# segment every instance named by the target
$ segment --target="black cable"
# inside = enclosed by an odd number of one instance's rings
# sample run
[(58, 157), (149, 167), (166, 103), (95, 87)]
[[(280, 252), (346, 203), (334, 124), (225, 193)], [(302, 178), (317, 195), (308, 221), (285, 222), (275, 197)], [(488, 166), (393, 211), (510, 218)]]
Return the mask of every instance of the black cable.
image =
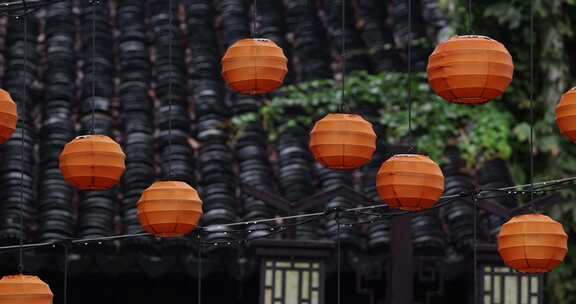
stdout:
[(346, 73), (347, 58), (346, 49), (346, 0), (341, 0), (342, 8), (341, 13), (342, 11), (342, 19), (341, 42), (341, 53), (342, 51), (341, 58), (342, 64), (341, 87), (341, 97), (340, 110), (343, 114), (346, 111), (345, 106), (346, 100), (345, 95)]
[(202, 303), (202, 253), (202, 246), (201, 233), (198, 233), (198, 241), (199, 239), (198, 246), (198, 287), (197, 285), (198, 293), (198, 304)]
[[(25, 167), (24, 163), (25, 147), (25, 127), (26, 123), (27, 85), (27, 78), (26, 63), (28, 60), (28, 16), (23, 17), (24, 27), (24, 53), (23, 55), (24, 59), (23, 72), (24, 78), (21, 97), (22, 97), (21, 124), (21, 158), (20, 187), (19, 210), (20, 233), (19, 238), (19, 255), (18, 272), (23, 275), (24, 269), (23, 255), (24, 231), (24, 173)], [(27, 5), (25, 0), (22, 1), (25, 9)]]
[(91, 121), (90, 134), (93, 135), (95, 134), (95, 109), (96, 87), (96, 62), (95, 64), (96, 58), (96, 14), (95, 14), (97, 2), (99, 0), (92, 0), (92, 41), (92, 55), (91, 53), (92, 61), (92, 88), (91, 111)]
[(342, 267), (341, 254), (342, 256), (341, 243), (341, 235), (340, 215), (340, 211), (337, 211), (335, 215), (336, 216), (337, 232), (336, 244), (337, 246), (337, 304), (341, 304), (341, 283)]
[(257, 15), (258, 13), (257, 0), (254, 0), (252, 12), (252, 38), (256, 38), (257, 36)]
[(172, 176), (172, 126), (172, 111), (173, 77), (172, 51), (173, 45), (173, 7), (173, 1), (169, 0), (169, 35), (168, 58), (169, 71), (168, 104), (169, 102), (168, 109), (168, 158), (168, 172), (167, 177), (169, 180)]
[(467, 30), (468, 34), (472, 34), (474, 33), (472, 27), (472, 20), (473, 16), (472, 11), (472, 0), (468, 0), (467, 15)]
[(477, 196), (475, 195), (472, 197), (473, 201), (473, 254), (473, 258), (474, 290), (474, 304), (478, 304), (479, 297), (478, 290), (478, 278), (477, 269), (478, 265), (477, 258), (478, 228), (478, 213)]
[(408, 119), (408, 137), (410, 149), (411, 151), (413, 148), (413, 141), (412, 118), (412, 76), (413, 78), (412, 71), (412, 11), (412, 0), (408, 0), (408, 30), (407, 53), (407, 85)]
[[(534, 111), (534, 83), (535, 79), (534, 66), (534, 49), (535, 39), (534, 16), (534, 0), (530, 0), (531, 4), (530, 5), (530, 141), (529, 148), (530, 150), (529, 155), (530, 159), (529, 168), (529, 177), (530, 189), (533, 189), (534, 177)], [(533, 191), (530, 194), (530, 200), (533, 200)]]
[[(287, 227), (302, 225), (318, 220), (318, 218), (330, 214), (330, 209), (323, 212), (306, 214), (292, 216), (261, 220), (241, 222), (221, 225), (214, 225), (202, 227), (198, 227), (196, 231), (203, 230), (209, 230), (214, 228), (256, 224), (271, 220), (278, 221), (283, 219), (308, 218), (307, 220), (265, 229), (256, 229), (228, 230), (227, 233), (240, 232), (250, 232), (262, 230), (267, 230), (271, 233), (263, 237), (268, 237), (285, 231)], [(490, 191), (497, 192), (492, 190), (477, 190), (469, 192), (463, 192), (459, 194), (445, 196), (441, 198), (439, 202), (430, 208), (414, 212), (406, 211), (399, 211), (383, 213), (379, 217), (383, 219), (407, 214), (411, 213), (415, 214), (428, 212), (447, 205), (466, 197), (479, 195), (484, 191)], [(67, 239), (71, 245), (78, 244), (88, 245), (90, 243), (96, 242), (113, 241), (138, 237), (149, 237), (149, 233), (141, 233), (137, 234), (129, 234), (95, 238), (79, 239)], [(46, 242), (42, 243), (36, 243), (20, 245), (16, 245), (0, 246), (0, 254), (14, 250), (24, 250), (50, 246), (55, 246), (60, 242)], [(365, 210), (371, 209), (384, 208), (389, 207), (384, 204), (380, 204), (370, 206), (345, 209), (339, 212), (348, 212), (361, 213)], [(536, 183), (549, 187), (556, 184), (562, 185), (570, 181), (575, 182), (576, 178), (572, 177), (558, 180)], [(513, 187), (505, 187), (507, 188), (495, 189), (499, 192), (506, 192), (500, 195), (482, 197), (479, 199), (501, 198), (510, 195), (504, 189), (513, 189)], [(539, 189), (534, 191), (543, 192), (556, 191), (574, 186), (574, 184), (570, 184), (562, 187), (547, 189)], [(375, 222), (378, 220), (373, 219), (366, 221), (359, 221), (349, 225), (355, 225)], [(202, 242), (202, 244), (213, 245), (216, 243), (232, 243), (230, 242)], [(528, 191), (518, 191), (522, 193), (528, 193)], [(514, 186), (517, 187), (523, 187), (527, 185)], [(251, 238), (252, 241), (260, 238)], [(379, 216), (376, 214), (367, 214), (369, 215)]]
[(63, 304), (67, 304), (68, 292), (68, 286), (69, 266), (69, 248), (68, 244), (64, 244), (64, 264), (63, 293)]

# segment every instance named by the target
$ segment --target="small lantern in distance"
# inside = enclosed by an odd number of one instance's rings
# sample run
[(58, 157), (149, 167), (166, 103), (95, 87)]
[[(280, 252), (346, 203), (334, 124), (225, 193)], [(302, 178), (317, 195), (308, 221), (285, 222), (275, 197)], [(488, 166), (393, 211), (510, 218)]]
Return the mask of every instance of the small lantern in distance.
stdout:
[(9, 140), (16, 129), (18, 120), (17, 105), (12, 99), (10, 95), (6, 90), (0, 89), (0, 144), (2, 144)]
[(330, 169), (337, 170), (353, 170), (361, 167), (370, 161), (376, 148), (376, 135), (371, 123), (365, 120), (361, 116), (354, 114), (329, 114), (317, 122), (310, 134), (309, 148), (317, 161), (324, 166)]
[(428, 81), (435, 93), (447, 101), (452, 103), (474, 105), (484, 104), (502, 95), (512, 81), (514, 68), (512, 57), (503, 44), (486, 36), (468, 35), (466, 36), (457, 36), (439, 44), (429, 58), (427, 70), (428, 74)]
[(125, 155), (120, 145), (109, 137), (104, 135), (87, 135), (77, 137), (67, 144), (65, 146), (59, 157), (60, 163), (60, 170), (65, 180), (80, 190), (103, 190), (110, 189), (118, 183), (122, 176), (125, 170)]
[(556, 122), (561, 133), (572, 142), (576, 142), (576, 88), (573, 88), (563, 94), (560, 101), (556, 107), (555, 111), (556, 115)]
[(37, 277), (28, 275), (13, 275), (11, 276), (4, 276), (0, 281), (0, 304), (52, 304), (53, 294), (49, 286)]
[(196, 228), (203, 213), (202, 206), (202, 202), (196, 190), (186, 183), (179, 181), (157, 181), (143, 192), (137, 206), (139, 220), (145, 231), (155, 236), (162, 237), (178, 237), (186, 235)]
[(415, 154), (398, 154), (393, 156), (382, 164), (377, 174), (376, 187), (380, 197), (389, 207), (409, 211), (418, 211), (431, 208), (440, 198), (444, 191), (444, 176), (439, 166), (427, 156)]
[(222, 59), (222, 77), (230, 88), (239, 94), (250, 95), (260, 95), (272, 92), (276, 90), (282, 85), (288, 70), (287, 65), (288, 61), (282, 49), (269, 39), (242, 39), (230, 46)]
[(539, 214), (528, 214), (514, 217), (502, 226), (497, 238), (498, 246), (498, 250), (505, 264), (511, 268), (523, 273), (545, 273), (552, 270), (562, 263), (567, 252), (567, 243), (568, 237), (562, 225), (558, 222), (545, 215)]

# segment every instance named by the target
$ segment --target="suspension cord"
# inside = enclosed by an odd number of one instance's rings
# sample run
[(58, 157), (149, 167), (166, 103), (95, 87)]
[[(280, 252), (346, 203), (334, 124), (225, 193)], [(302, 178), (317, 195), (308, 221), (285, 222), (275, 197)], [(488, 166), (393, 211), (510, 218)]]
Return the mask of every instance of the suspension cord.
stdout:
[(347, 58), (346, 47), (346, 0), (341, 0), (342, 7), (341, 11), (342, 15), (341, 43), (341, 65), (342, 69), (341, 82), (341, 96), (340, 111), (343, 113), (346, 109), (345, 110), (346, 99), (345, 95), (346, 75)]
[(410, 150), (412, 150), (413, 144), (412, 116), (412, 98), (413, 100), (412, 91), (412, 81), (413, 77), (412, 72), (412, 34), (413, 28), (412, 21), (412, 0), (408, 0), (408, 30), (407, 53), (407, 88), (408, 120), (408, 135)]
[(341, 254), (342, 256), (341, 243), (341, 236), (340, 215), (340, 211), (339, 211), (334, 215), (336, 216), (337, 230), (337, 237), (336, 241), (337, 249), (337, 304), (341, 304), (341, 285), (342, 265), (342, 261)]
[(91, 121), (90, 134), (93, 135), (95, 134), (95, 109), (96, 87), (96, 29), (96, 5), (98, 4), (98, 0), (91, 0), (92, 6), (92, 44), (91, 53), (92, 61), (91, 65), (92, 69), (92, 88), (91, 111)]
[[(531, 3), (530, 8), (530, 141), (529, 148), (530, 150), (529, 155), (530, 159), (529, 168), (529, 177), (530, 189), (532, 190), (534, 185), (534, 144), (535, 140), (534, 127), (535, 122), (534, 113), (534, 86), (535, 80), (534, 57), (535, 31), (534, 22), (534, 0), (530, 0)], [(533, 200), (534, 195), (532, 191), (530, 193), (530, 200)]]
[(173, 114), (172, 111), (172, 107), (173, 99), (172, 101), (173, 87), (173, 65), (172, 61), (173, 49), (173, 39), (174, 41), (173, 32), (173, 0), (169, 0), (169, 35), (168, 58), (169, 71), (168, 98), (168, 170), (167, 179), (172, 177), (172, 138), (172, 118)]
[[(24, 60), (23, 71), (24, 78), (21, 97), (22, 97), (21, 124), (21, 155), (20, 162), (21, 160), (20, 185), (19, 210), (19, 222), (20, 226), (19, 241), (19, 253), (18, 272), (23, 275), (24, 269), (23, 254), (24, 232), (24, 174), (25, 166), (24, 162), (25, 150), (25, 131), (26, 121), (27, 89), (27, 78), (26, 63), (28, 60), (28, 19), (27, 15), (22, 18), (24, 33)], [(26, 11), (27, 8), (27, 4), (25, 0), (23, 0), (23, 4)]]

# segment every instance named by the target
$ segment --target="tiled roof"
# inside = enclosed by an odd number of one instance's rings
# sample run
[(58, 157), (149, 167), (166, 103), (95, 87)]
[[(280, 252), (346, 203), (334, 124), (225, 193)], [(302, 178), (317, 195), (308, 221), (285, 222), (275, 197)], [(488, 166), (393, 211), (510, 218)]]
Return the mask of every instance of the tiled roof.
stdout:
[[(381, 143), (374, 160), (356, 174), (332, 172), (315, 164), (307, 148), (307, 128), (300, 126), (281, 131), (275, 145), (270, 145), (261, 123), (250, 124), (234, 141), (228, 120), (235, 115), (257, 111), (262, 100), (256, 98), (231, 94), (220, 78), (220, 59), (226, 47), (237, 40), (250, 35), (248, 0), (193, 0), (175, 1), (174, 24), (169, 24), (168, 0), (122, 0), (100, 4), (93, 13), (88, 0), (82, 0), (76, 8), (69, 2), (54, 3), (29, 19), (28, 61), (24, 61), (23, 20), (3, 19), (0, 34), (2, 85), (20, 106), (27, 95), (28, 107), (24, 132), (24, 159), (20, 158), (21, 125), (11, 140), (1, 147), (0, 180), (0, 244), (14, 244), (19, 235), (18, 203), (20, 196), (20, 166), (24, 165), (24, 203), (26, 240), (30, 242), (105, 236), (141, 232), (136, 213), (136, 204), (141, 192), (155, 180), (167, 175), (169, 159), (172, 150), (172, 177), (200, 187), (204, 203), (204, 226), (273, 217), (279, 213), (266, 203), (241, 192), (238, 182), (284, 196), (290, 201), (296, 201), (320, 191), (329, 191), (340, 185), (352, 186), (374, 199), (378, 199), (374, 185), (375, 174), (387, 152), (385, 144)], [(282, 46), (290, 60), (288, 83), (335, 77), (338, 73), (341, 33), (340, 10), (343, 0), (259, 0), (258, 33)], [(407, 36), (405, 1), (358, 0), (349, 10), (345, 40), (349, 49), (348, 70), (400, 71), (404, 65), (401, 47)], [(102, 192), (78, 193), (63, 180), (58, 169), (58, 155), (67, 141), (90, 130), (92, 102), (95, 106), (95, 130), (117, 138), (127, 154), (127, 169), (119, 188)], [(440, 210), (416, 216), (412, 222), (415, 249), (444, 253), (447, 244), (464, 253), (472, 242), (472, 206), (463, 199)], [(447, 194), (457, 193), (478, 184), (494, 188), (512, 184), (505, 162), (491, 161), (473, 177), (462, 172), (457, 160), (444, 167)], [(342, 240), (354, 248), (374, 251), (389, 246), (389, 222), (381, 222), (343, 229)], [(447, 25), (434, 0), (423, 0), (416, 17), (416, 37), (427, 37), (432, 43)], [(335, 220), (329, 218), (297, 227), (295, 237), (303, 239), (335, 239)], [(501, 220), (493, 215), (482, 218), (485, 235), (493, 235)], [(211, 230), (204, 235), (206, 241), (226, 240), (232, 236), (220, 230)], [(415, 48), (415, 68), (424, 69), (428, 50)], [(323, 207), (348, 207), (356, 204), (339, 196)], [(96, 85), (92, 87), (92, 38), (96, 41), (94, 53)], [(504, 204), (512, 204), (514, 198), (494, 198)], [(24, 74), (28, 79), (26, 92), (22, 91)], [(244, 237), (257, 237), (263, 232), (254, 232)], [(267, 224), (257, 224), (248, 228), (261, 228)], [(97, 32), (92, 35), (92, 18)], [(175, 35), (168, 36), (170, 25)], [(173, 47), (170, 61), (169, 44)], [(170, 115), (173, 129), (169, 130)]]

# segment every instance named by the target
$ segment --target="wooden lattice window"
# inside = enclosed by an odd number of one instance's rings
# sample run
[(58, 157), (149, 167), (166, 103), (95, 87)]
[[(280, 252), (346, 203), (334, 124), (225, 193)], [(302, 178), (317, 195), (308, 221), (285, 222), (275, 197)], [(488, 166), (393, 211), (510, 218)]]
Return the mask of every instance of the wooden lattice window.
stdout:
[(541, 304), (543, 297), (543, 277), (540, 275), (527, 275), (516, 272), (507, 267), (497, 266), (484, 266), (481, 270), (479, 284), (480, 282), (481, 299), (480, 303), (489, 304)]
[(324, 276), (324, 267), (322, 261), (284, 260), (276, 260), (266, 259), (262, 261), (261, 300), (261, 304), (323, 304)]

